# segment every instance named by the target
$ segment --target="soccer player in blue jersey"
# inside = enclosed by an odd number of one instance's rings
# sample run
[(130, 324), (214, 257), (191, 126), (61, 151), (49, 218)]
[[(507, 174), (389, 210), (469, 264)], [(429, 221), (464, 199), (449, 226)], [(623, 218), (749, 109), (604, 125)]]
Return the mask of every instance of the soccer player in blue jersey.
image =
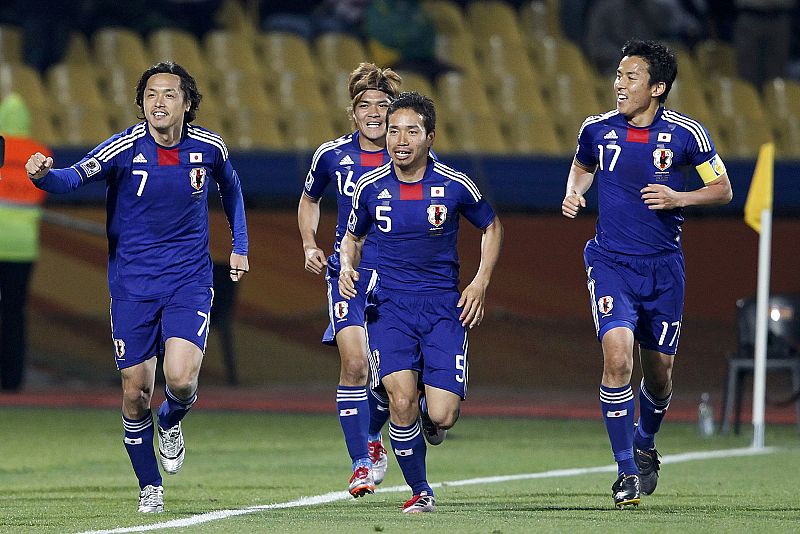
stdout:
[[(375, 239), (367, 239), (359, 270), (361, 274), (359, 297), (348, 301), (339, 294), (338, 283), (340, 242), (345, 233), (356, 183), (362, 174), (388, 162), (389, 158), (386, 148), (386, 113), (391, 102), (399, 92), (401, 77), (390, 69), (382, 69), (371, 63), (362, 63), (350, 74), (348, 85), (351, 102), (348, 112), (356, 128), (354, 132), (321, 145), (314, 154), (298, 207), (298, 224), (303, 243), (306, 270), (315, 274), (326, 272), (330, 324), (323, 337), (323, 343), (338, 346), (341, 360), (339, 383), (337, 390), (337, 408), (353, 470), (348, 490), (355, 498), (375, 491), (375, 485), (382, 482), (389, 462), (379, 433), (388, 418), (388, 400), (383, 392), (374, 390), (368, 383), (370, 372), (365, 325), (367, 296), (377, 281)], [(336, 184), (338, 214), (334, 252), (328, 259), (315, 240), (320, 216), (320, 199), (330, 181)]]
[(212, 180), (216, 182), (233, 236), (233, 250), (230, 256), (230, 277), (237, 282), (248, 270), (248, 238), (240, 181), (229, 160), (227, 148), (219, 135), (192, 124), (202, 98), (191, 75), (179, 65), (168, 62), (156, 64), (142, 74), (136, 89), (136, 102), (145, 120), (108, 139), (71, 167), (54, 170), (53, 159), (36, 152), (26, 163), (27, 174), (39, 188), (54, 193), (67, 193), (89, 182), (105, 181), (106, 186), (112, 337), (123, 388), (122, 416), (124, 443), (140, 486), (139, 512), (163, 512), (163, 487), (153, 447), (154, 427), (150, 406), (155, 379), (156, 355), (163, 349), (163, 368), (166, 381), (166, 399), (158, 409), (159, 456), (163, 469), (172, 475), (181, 468), (185, 452), (181, 421), (196, 401), (199, 372), (207, 339), (212, 298), (212, 264), (209, 253), (207, 194)]
[[(433, 102), (425, 96), (412, 92), (401, 94), (388, 109), (387, 148), (392, 161), (364, 175), (356, 185), (347, 233), (341, 244), (339, 290), (346, 299), (356, 299), (363, 290), (363, 276), (359, 268), (368, 235), (375, 239), (378, 248), (377, 263), (380, 281), (371, 298), (377, 306), (377, 316), (368, 325), (370, 348), (379, 367), (379, 374), (389, 396), (390, 414), (389, 434), (396, 459), (414, 496), (402, 506), (405, 513), (432, 512), (435, 508), (435, 499), (426, 475), (426, 445), (421, 428), (418, 383), (420, 377), (424, 384), (427, 418), (440, 429), (451, 428), (459, 416), (460, 404), (466, 395), (468, 372), (468, 330), (480, 324), (484, 316), (485, 296), (502, 244), (503, 228), (492, 208), (469, 177), (430, 157), (429, 151), (434, 141), (436, 116)], [(456, 247), (460, 215), (483, 231), (480, 267), (472, 280), (459, 295), (459, 265)]]
[[(732, 190), (725, 168), (706, 129), (699, 122), (663, 106), (678, 71), (674, 53), (657, 42), (633, 40), (624, 45), (614, 84), (617, 109), (586, 119), (580, 129), (576, 154), (569, 173), (561, 213), (573, 219), (586, 204), (584, 194), (596, 179), (598, 184), (599, 210), (595, 237), (588, 241), (584, 253), (593, 318), (604, 359), (600, 396), (601, 410), (618, 468), (618, 478), (611, 488), (615, 506), (639, 505), (641, 493), (647, 495), (655, 491), (660, 463), (654, 440), (671, 401), (673, 365), (680, 334), (684, 297), (685, 275), (680, 239), (683, 207), (723, 205), (732, 199)], [(639, 391), (640, 416), (634, 425), (635, 398), (630, 382), (637, 342), (643, 377)], [(705, 185), (687, 191), (687, 181), (694, 167)]]

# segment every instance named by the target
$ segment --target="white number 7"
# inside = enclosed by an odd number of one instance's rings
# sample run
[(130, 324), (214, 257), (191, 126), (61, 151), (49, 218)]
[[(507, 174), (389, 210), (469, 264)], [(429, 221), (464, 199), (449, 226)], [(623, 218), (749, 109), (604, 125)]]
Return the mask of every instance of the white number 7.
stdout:
[(132, 170), (132, 174), (136, 176), (141, 176), (141, 181), (137, 192), (137, 196), (141, 198), (148, 176), (147, 171), (141, 170)]

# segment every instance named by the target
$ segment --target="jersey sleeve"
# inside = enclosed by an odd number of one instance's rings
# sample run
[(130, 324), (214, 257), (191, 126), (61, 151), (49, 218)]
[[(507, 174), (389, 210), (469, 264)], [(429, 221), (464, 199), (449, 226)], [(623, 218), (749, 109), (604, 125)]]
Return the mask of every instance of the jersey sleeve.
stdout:
[(685, 148), (687, 160), (695, 167), (704, 183), (712, 182), (727, 172), (724, 163), (721, 158), (716, 152), (715, 146), (706, 128), (696, 121), (689, 123), (692, 127), (688, 136)]
[(348, 231), (358, 237), (362, 237), (368, 233), (373, 223), (370, 212), (364, 200), (366, 195), (364, 188), (357, 185), (353, 198), (353, 207), (348, 219)]
[(312, 162), (306, 177), (304, 187), (304, 193), (311, 198), (318, 199), (322, 197), (324, 191), (331, 179), (328, 170), (330, 167), (330, 162), (333, 152), (329, 150), (325, 150), (321, 147), (319, 147), (312, 158)]
[(484, 229), (490, 225), (495, 217), (495, 212), (489, 203), (481, 194), (476, 184), (463, 174), (463, 179), (458, 181), (461, 186), (460, 200), (461, 212), (466, 219), (477, 228)]
[(578, 162), (587, 167), (595, 167), (598, 163), (594, 150), (591, 129), (587, 127), (587, 121), (591, 118), (590, 116), (583, 124), (579, 132), (575, 158)]
[(99, 145), (91, 151), (78, 162), (67, 168), (53, 169), (46, 175), (38, 180), (34, 180), (34, 184), (41, 189), (53, 193), (65, 193), (73, 191), (87, 183), (106, 180), (115, 173), (116, 165), (116, 158), (119, 153), (113, 148), (118, 145), (117, 141), (123, 134), (117, 134)]
[(223, 207), (232, 235), (233, 252), (242, 255), (247, 255), (249, 246), (247, 228), (241, 183), (238, 174), (233, 167), (229, 159), (218, 156), (217, 167), (213, 174), (219, 186), (219, 192)]

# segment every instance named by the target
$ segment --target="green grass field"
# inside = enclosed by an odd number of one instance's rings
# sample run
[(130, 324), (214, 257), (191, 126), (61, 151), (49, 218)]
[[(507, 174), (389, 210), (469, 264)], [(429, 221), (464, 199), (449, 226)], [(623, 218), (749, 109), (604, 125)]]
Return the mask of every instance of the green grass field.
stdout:
[[(795, 427), (773, 426), (767, 430), (767, 454), (665, 463), (657, 493), (644, 499), (638, 509), (615, 510), (610, 497), (611, 471), (558, 476), (558, 470), (610, 466), (611, 456), (602, 422), (482, 418), (463, 418), (442, 446), (428, 449), (428, 472), (431, 483), (437, 483), (437, 513), (404, 517), (399, 507), (411, 492), (397, 488), (404, 482), (393, 457), (381, 492), (356, 500), (342, 495), (349, 475), (349, 463), (336, 417), (196, 411), (183, 424), (188, 453), (181, 473), (165, 478), (165, 513), (154, 515), (137, 514), (137, 485), (122, 443), (119, 412), (104, 410), (28, 409), (5, 408), (0, 409), (0, 532), (76, 532), (119, 529), (183, 520), (210, 512), (284, 503), (288, 504), (174, 528), (174, 532), (448, 532), (457, 533), (564, 532), (796, 532), (800, 523), (800, 501), (796, 490), (800, 465), (800, 444)], [(699, 439), (693, 425), (666, 423), (657, 443), (668, 462), (674, 454), (749, 447), (750, 436)], [(501, 482), (489, 480), (460, 485), (458, 480), (553, 471), (546, 477)], [(327, 495), (328, 502), (299, 506), (298, 498)]]

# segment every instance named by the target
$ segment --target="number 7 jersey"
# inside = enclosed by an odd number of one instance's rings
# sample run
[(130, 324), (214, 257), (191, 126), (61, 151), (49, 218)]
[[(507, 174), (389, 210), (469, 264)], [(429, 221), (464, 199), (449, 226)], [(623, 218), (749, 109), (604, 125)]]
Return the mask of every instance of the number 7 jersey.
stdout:
[(672, 110), (659, 107), (651, 125), (647, 127), (636, 127), (628, 124), (624, 116), (615, 110), (601, 115), (588, 117), (584, 122), (579, 133), (575, 160), (586, 167), (596, 167), (595, 178), (597, 183), (599, 212), (595, 239), (600, 246), (608, 251), (633, 255), (642, 255), (681, 250), (680, 241), (681, 225), (684, 219), (681, 209), (663, 210), (650, 210), (642, 199), (641, 189), (650, 184), (663, 184), (676, 191), (685, 191), (688, 173), (695, 167), (705, 183), (711, 182), (726, 172), (706, 129), (698, 122)]

